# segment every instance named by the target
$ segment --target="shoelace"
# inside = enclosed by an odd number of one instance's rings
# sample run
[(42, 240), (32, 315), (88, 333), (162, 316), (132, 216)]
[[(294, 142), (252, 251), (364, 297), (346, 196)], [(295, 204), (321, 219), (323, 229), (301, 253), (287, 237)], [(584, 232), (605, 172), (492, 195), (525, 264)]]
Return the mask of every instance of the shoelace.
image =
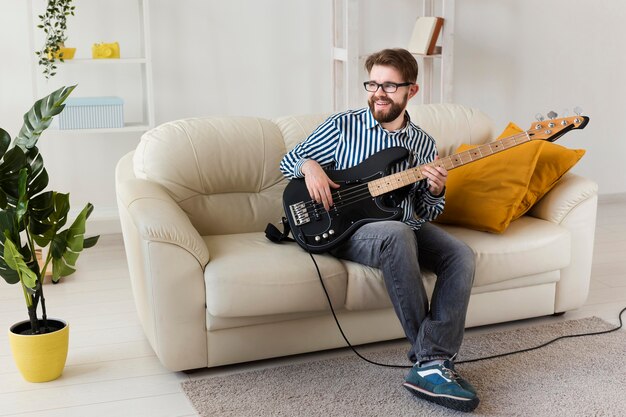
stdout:
[(449, 367), (442, 366), (442, 369), (443, 371), (449, 379), (456, 382), (462, 379), (460, 375), (452, 368), (447, 368)]

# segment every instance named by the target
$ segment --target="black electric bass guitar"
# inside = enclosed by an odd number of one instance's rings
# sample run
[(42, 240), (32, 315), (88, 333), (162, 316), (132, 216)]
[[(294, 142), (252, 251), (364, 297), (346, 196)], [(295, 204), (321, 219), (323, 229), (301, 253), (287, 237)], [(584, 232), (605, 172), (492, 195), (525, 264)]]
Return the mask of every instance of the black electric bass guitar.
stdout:
[(411, 185), (425, 178), (421, 171), (424, 166), (442, 166), (449, 171), (464, 165), (533, 140), (544, 140), (552, 142), (571, 130), (584, 128), (590, 119), (586, 115), (546, 120), (534, 123), (528, 130), (515, 135), (488, 143), (469, 150), (438, 159), (432, 162), (389, 175), (389, 167), (407, 157), (409, 152), (403, 147), (389, 148), (375, 154), (356, 166), (345, 170), (330, 170), (326, 172), (331, 180), (340, 185), (338, 189), (331, 189), (333, 204), (329, 211), (310, 197), (304, 179), (294, 179), (290, 181), (283, 193), (283, 203), (286, 216), (294, 238), (301, 247), (313, 253), (322, 253), (332, 249), (347, 238), (358, 228), (364, 224), (371, 222), (398, 219), (402, 217), (404, 211), (399, 205)]

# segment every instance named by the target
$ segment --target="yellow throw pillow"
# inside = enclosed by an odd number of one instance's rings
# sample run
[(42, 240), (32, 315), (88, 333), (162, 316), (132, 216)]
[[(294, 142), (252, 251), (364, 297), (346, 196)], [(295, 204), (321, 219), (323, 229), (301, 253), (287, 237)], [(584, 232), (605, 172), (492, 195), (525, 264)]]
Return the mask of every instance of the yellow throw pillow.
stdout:
[[(555, 144), (544, 141), (531, 141), (459, 167), (449, 172), (446, 188), (446, 203), (444, 212), (435, 220), (441, 223), (459, 225), (477, 230), (499, 233), (504, 232), (511, 222), (525, 213), (537, 201), (555, 185), (558, 180), (583, 156), (585, 150), (571, 150)], [(521, 132), (521, 128), (510, 122), (498, 139), (509, 137)], [(455, 152), (459, 153), (471, 149), (477, 146), (463, 144)]]
[[(586, 151), (582, 149), (570, 149), (552, 142), (544, 141), (535, 141), (530, 144), (525, 144), (520, 146), (527, 146), (534, 145), (540, 147), (540, 153), (526, 194), (513, 217), (512, 221), (526, 213), (529, 209), (549, 191), (551, 190), (561, 177), (573, 167), (582, 157)], [(519, 127), (511, 122), (498, 138), (508, 137), (524, 131)]]
[[(435, 221), (442, 223), (460, 225), (473, 229), (497, 233), (501, 233), (507, 228), (526, 194), (539, 154), (536, 147), (529, 150), (523, 148), (530, 144), (523, 144), (470, 163), (449, 171), (446, 187), (446, 204), (443, 212)], [(463, 144), (457, 149), (458, 153), (474, 148), (476, 146)]]

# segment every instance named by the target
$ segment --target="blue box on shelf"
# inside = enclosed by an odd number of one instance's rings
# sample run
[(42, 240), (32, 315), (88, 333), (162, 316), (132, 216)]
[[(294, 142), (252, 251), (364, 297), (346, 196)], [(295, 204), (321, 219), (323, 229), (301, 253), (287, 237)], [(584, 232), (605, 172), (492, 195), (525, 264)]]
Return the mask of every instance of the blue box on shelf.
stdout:
[(119, 128), (124, 127), (123, 100), (119, 97), (78, 97), (76, 98), (68, 98), (65, 102), (66, 108), (58, 115), (58, 127), (65, 130), (74, 129), (88, 129)]

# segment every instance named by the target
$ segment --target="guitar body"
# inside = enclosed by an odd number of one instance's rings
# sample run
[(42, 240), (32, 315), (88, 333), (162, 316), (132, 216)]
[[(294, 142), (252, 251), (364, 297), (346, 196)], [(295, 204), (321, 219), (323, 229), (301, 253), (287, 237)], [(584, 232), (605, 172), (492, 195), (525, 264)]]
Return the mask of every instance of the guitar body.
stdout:
[(394, 192), (373, 198), (367, 189), (367, 182), (387, 176), (390, 166), (408, 157), (408, 150), (402, 147), (394, 147), (378, 152), (356, 166), (345, 170), (328, 170), (327, 174), (331, 180), (340, 185), (339, 189), (332, 189), (334, 205), (327, 212), (321, 204), (312, 201), (304, 180), (300, 178), (291, 180), (285, 189), (283, 195), (284, 210), (294, 238), (304, 249), (314, 253), (327, 252), (346, 239), (358, 228), (366, 223), (398, 219), (403, 216), (403, 209), (398, 206), (410, 187), (405, 187)]

